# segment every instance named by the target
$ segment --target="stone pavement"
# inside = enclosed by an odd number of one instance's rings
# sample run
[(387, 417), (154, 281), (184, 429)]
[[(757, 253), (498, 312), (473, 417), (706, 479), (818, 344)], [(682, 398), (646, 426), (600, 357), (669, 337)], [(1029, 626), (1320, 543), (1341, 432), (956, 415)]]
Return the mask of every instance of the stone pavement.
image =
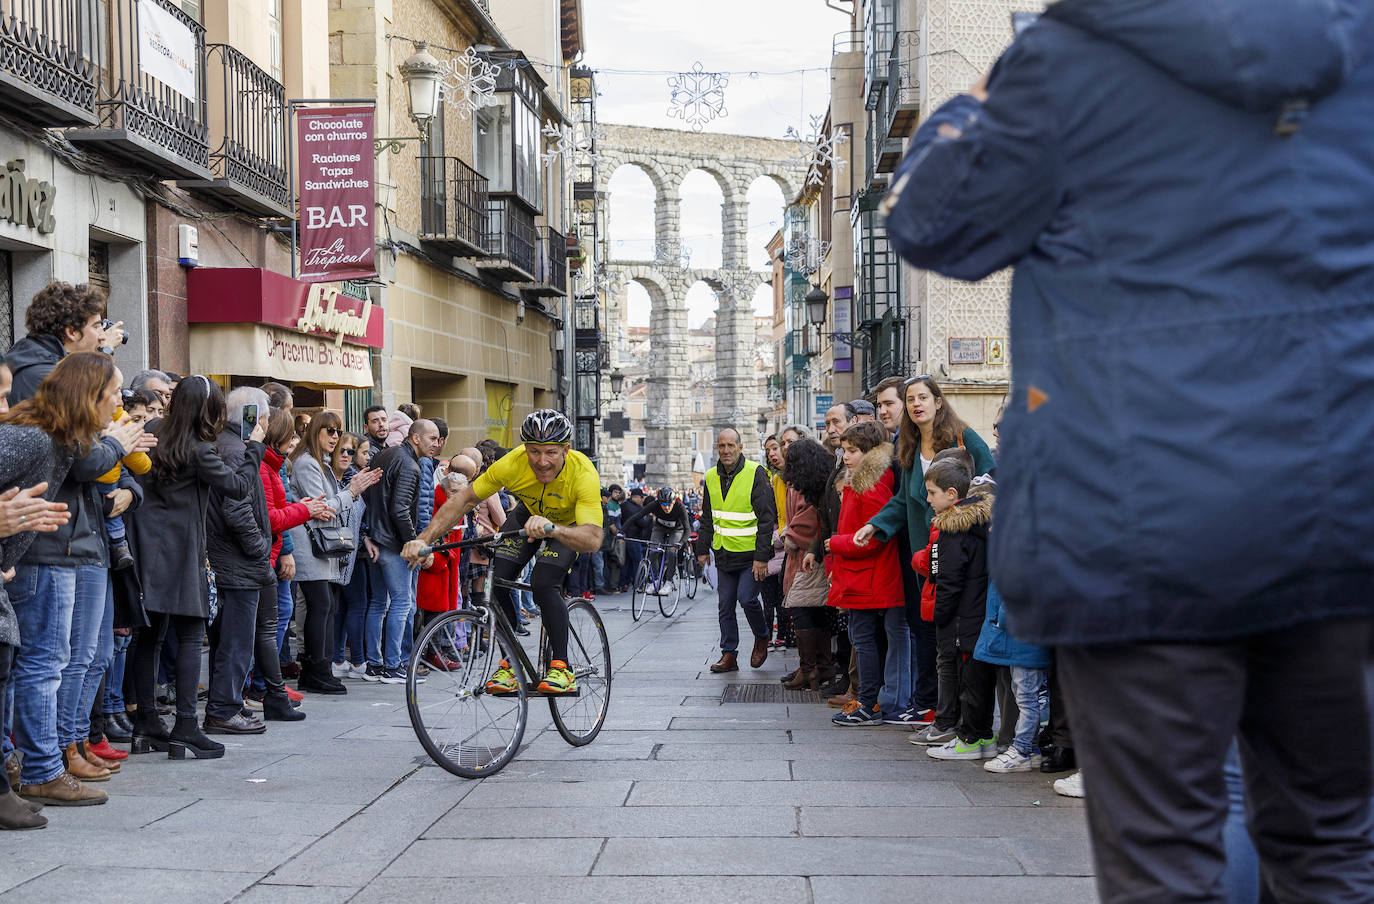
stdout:
[(632, 623), (626, 595), (600, 598), (616, 666), (608, 724), (593, 745), (574, 750), (558, 737), (542, 701), (532, 701), (524, 749), (502, 773), (478, 782), (460, 779), (430, 764), (410, 728), (401, 687), (350, 682), (347, 697), (306, 696), (308, 720), (231, 742), (221, 760), (173, 762), (156, 755), (134, 758), (106, 785), (111, 802), (92, 808), (49, 808), (46, 830), (0, 833), (0, 902), (327, 902), (331, 904), (417, 900), (615, 904), (619, 902), (816, 902), (1014, 901), (1018, 904), (1078, 904), (1096, 901), (1081, 803), (1056, 796), (1046, 775), (992, 776), (977, 763), (932, 761), (897, 728), (833, 728), (824, 704), (719, 703), (726, 684), (755, 683), (773, 686), (796, 657), (773, 654), (763, 668), (717, 677), (706, 669), (718, 654), (714, 596), (705, 588), (670, 620), (654, 614)]

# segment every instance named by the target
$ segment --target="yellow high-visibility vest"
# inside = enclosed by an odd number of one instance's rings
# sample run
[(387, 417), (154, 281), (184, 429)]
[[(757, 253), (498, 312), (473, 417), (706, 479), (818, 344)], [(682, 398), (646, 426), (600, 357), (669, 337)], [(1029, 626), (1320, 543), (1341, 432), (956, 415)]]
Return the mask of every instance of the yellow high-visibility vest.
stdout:
[(751, 496), (755, 473), (758, 463), (746, 459), (744, 466), (734, 478), (729, 491), (723, 499), (719, 467), (712, 467), (704, 478), (710, 501), (713, 532), (712, 549), (736, 552), (750, 552), (754, 550), (759, 521), (752, 509)]

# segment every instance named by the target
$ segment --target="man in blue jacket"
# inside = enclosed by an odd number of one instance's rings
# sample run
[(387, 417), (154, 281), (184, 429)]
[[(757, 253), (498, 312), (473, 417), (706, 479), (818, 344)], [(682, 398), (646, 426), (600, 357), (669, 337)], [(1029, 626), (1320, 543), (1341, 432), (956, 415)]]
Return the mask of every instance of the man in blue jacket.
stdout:
[(1374, 902), (1370, 705), (1362, 675), (1369, 660), (1374, 577), (1374, 303), (1374, 5), (1356, 0), (1262, 2), (1061, 0), (1023, 32), (980, 86), (940, 107), (919, 130), (885, 201), (890, 239), (908, 262), (969, 281), (1016, 264), (1011, 303), (1014, 381), (1002, 428), (997, 519), (990, 556), (1011, 628), (1025, 641), (1056, 645), (1085, 784), (1102, 900), (1109, 902), (1221, 901), (1226, 796), (1221, 763), (1237, 733), (1264, 882), (1277, 901)]

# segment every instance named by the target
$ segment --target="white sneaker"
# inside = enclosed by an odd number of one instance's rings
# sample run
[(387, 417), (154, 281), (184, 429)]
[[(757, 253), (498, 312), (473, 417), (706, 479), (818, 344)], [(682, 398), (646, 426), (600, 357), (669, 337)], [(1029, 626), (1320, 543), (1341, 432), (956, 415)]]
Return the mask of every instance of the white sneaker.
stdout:
[(1065, 778), (1054, 781), (1053, 786), (1055, 792), (1060, 795), (1073, 798), (1084, 798), (1085, 794), (1081, 770)]
[(1031, 757), (1023, 755), (1013, 746), (1008, 748), (984, 764), (983, 768), (990, 773), (1015, 773), (1031, 771), (1032, 766)]
[(342, 679), (348, 676), (349, 670), (349, 663), (331, 663), (331, 673), (334, 678), (338, 679)]
[(350, 664), (342, 678), (353, 680), (367, 680), (366, 673), (366, 664), (358, 665), (352, 665)]

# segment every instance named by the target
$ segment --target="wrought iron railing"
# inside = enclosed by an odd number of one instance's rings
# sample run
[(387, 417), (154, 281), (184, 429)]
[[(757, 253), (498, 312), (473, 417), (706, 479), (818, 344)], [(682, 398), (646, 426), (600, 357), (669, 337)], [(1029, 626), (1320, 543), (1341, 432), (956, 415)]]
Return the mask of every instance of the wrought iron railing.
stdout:
[(898, 316), (889, 315), (869, 329), (870, 341), (864, 352), (863, 391), (868, 393), (880, 382), (888, 377), (901, 375), (905, 342), (905, 321)]
[[(98, 128), (123, 130), (206, 170), (209, 164), (206, 91), (206, 48), (204, 27), (168, 0), (103, 0), (108, 10), (107, 30), (109, 59), (102, 73), (96, 106), (100, 118)], [(182, 86), (173, 86), (152, 75), (153, 63), (140, 59), (143, 36), (152, 30), (151, 23), (140, 23), (150, 6), (165, 14), (190, 33), (193, 57)]]
[(484, 248), (489, 214), (488, 181), (458, 157), (420, 157), (422, 178), (421, 237), (454, 239), (475, 248)]
[[(881, 115), (879, 122), (885, 136), (892, 136), (894, 122), (900, 114), (906, 119), (914, 118), (916, 109), (919, 104), (918, 61), (920, 36), (917, 31), (898, 31), (893, 37), (887, 59), (887, 80), (880, 102)], [(904, 137), (908, 130), (900, 129), (898, 137)]]
[[(30, 87), (94, 117), (99, 64), (96, 50), (98, 43), (97, 0), (0, 0), (0, 79)], [(61, 116), (63, 122), (80, 121), (77, 117)]]
[(284, 86), (233, 46), (215, 43), (207, 48), (207, 74), (214, 131), (219, 143), (210, 154), (211, 167), (216, 176), (241, 185), (285, 208), (290, 208), (286, 143), (286, 102)]
[(531, 276), (536, 273), (536, 228), (533, 215), (512, 197), (497, 197), (488, 199), (488, 221), (483, 243), (486, 254), (503, 259)]
[(566, 291), (567, 279), (567, 242), (563, 234), (549, 226), (539, 226), (537, 281), (561, 291)]
[(832, 54), (837, 54), (862, 51), (864, 47), (864, 32), (859, 30), (837, 32), (832, 39)]
[(599, 317), (600, 307), (599, 300), (595, 295), (576, 298), (574, 305), (574, 320), (575, 328), (579, 334), (586, 333), (599, 332)]

